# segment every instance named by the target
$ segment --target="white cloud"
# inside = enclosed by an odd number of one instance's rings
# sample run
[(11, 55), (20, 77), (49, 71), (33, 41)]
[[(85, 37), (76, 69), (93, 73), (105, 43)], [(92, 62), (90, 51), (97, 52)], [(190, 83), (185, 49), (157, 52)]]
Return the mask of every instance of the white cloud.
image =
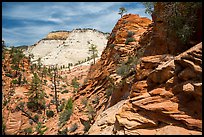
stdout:
[[(20, 3), (18, 4), (14, 3), (9, 4), (6, 8), (3, 8), (2, 13), (2, 20), (9, 19), (20, 22), (20, 26), (15, 25), (15, 21), (14, 24), (11, 28), (4, 24), (4, 20), (2, 23), (3, 40), (4, 39), (13, 45), (17, 45), (26, 44), (31, 45), (44, 37), (50, 32), (56, 30), (71, 30), (77, 28), (94, 28), (106, 32), (111, 32), (111, 31), (119, 18), (118, 11), (119, 7), (123, 6), (127, 2), (61, 2), (47, 3), (43, 2), (39, 3), (33, 2), (35, 3), (26, 2), (28, 3)], [(140, 14), (140, 16), (144, 16), (148, 17), (148, 15), (144, 13), (144, 8), (128, 8), (127, 6), (128, 13)]]
[(52, 30), (52, 26), (25, 26), (27, 27), (23, 27), (9, 28), (11, 29), (6, 28), (2, 28), (3, 34), (2, 32), (2, 37), (9, 45), (13, 45), (15, 46), (23, 44), (27, 45), (31, 45), (35, 43), (39, 40), (46, 36), (45, 34), (47, 34)]

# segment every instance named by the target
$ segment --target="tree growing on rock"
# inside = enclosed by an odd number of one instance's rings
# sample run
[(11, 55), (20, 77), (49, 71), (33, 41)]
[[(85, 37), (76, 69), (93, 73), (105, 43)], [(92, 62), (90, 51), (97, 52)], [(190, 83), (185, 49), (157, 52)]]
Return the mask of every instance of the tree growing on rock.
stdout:
[(74, 92), (76, 92), (77, 91), (79, 87), (79, 83), (77, 82), (77, 78), (75, 76), (74, 80), (73, 78), (71, 83), (74, 88)]
[(22, 51), (13, 47), (12, 48), (10, 52), (11, 56), (10, 57), (12, 58), (11, 63), (12, 63), (11, 67), (14, 71), (15, 69), (16, 74), (14, 75), (17, 76), (20, 69), (20, 63), (21, 61), (25, 56)]
[(151, 15), (156, 15), (159, 13), (153, 9), (157, 6), (163, 6), (165, 10), (162, 10), (162, 14), (160, 15), (159, 15), (167, 25), (167, 33), (168, 35), (172, 35), (176, 34), (176, 35), (180, 40), (183, 44), (187, 44), (187, 42), (189, 42), (191, 37), (193, 36), (198, 28), (198, 23), (197, 25), (198, 18), (196, 13), (197, 13), (200, 8), (202, 9), (202, 3), (200, 2), (143, 2), (144, 6), (145, 6), (146, 10), (145, 12)]
[(95, 58), (98, 57), (98, 53), (97, 46), (93, 44), (91, 44), (89, 48), (89, 52), (91, 55), (91, 57), (94, 61), (94, 65), (95, 63)]
[(123, 7), (122, 7), (120, 8), (119, 9), (119, 13), (117, 14), (121, 15), (121, 19), (123, 15), (123, 14), (128, 11)]
[(57, 94), (58, 90), (58, 84), (59, 86), (58, 81), (58, 76), (59, 78), (58, 73), (58, 71), (57, 66), (52, 66), (52, 68), (51, 68), (53, 72), (52, 74), (53, 78), (52, 83), (53, 81), (55, 96), (54, 95), (55, 99), (55, 102), (57, 113), (59, 112), (58, 105), (59, 107), (58, 96)]
[(150, 14), (151, 15), (154, 9), (154, 4), (157, 2), (142, 2), (142, 3), (145, 7), (145, 12), (146, 14)]
[(33, 110), (34, 111), (41, 110), (39, 109), (44, 109), (45, 105), (45, 93), (42, 89), (42, 86), (41, 81), (37, 74), (38, 73), (34, 73), (34, 77), (33, 75), (32, 80), (29, 91), (28, 90), (27, 95), (30, 97), (28, 98), (29, 102), (28, 101), (27, 106), (28, 108)]

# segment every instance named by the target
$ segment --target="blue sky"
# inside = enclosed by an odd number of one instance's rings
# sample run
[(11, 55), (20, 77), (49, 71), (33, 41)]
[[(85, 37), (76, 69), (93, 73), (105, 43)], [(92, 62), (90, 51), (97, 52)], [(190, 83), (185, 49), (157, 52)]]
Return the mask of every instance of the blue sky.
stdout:
[(38, 41), (46, 36), (50, 31), (65, 30), (70, 31), (76, 28), (91, 28), (110, 33), (120, 17), (118, 13), (120, 7), (124, 7), (127, 9), (127, 13), (138, 14), (142, 17), (147, 17), (151, 19), (151, 16), (145, 13), (145, 8), (141, 3), (137, 2), (2, 2), (2, 38), (8, 46), (33, 45)]

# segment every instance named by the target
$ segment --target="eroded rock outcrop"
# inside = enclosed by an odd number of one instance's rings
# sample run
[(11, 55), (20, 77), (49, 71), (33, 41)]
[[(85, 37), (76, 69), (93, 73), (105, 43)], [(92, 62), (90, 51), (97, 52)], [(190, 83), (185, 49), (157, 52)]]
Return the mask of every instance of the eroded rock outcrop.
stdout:
[[(126, 83), (121, 83), (122, 77), (115, 73), (118, 65), (128, 60), (128, 56), (135, 56), (136, 52), (140, 47), (138, 40), (145, 31), (147, 30), (148, 26), (152, 21), (147, 18), (142, 18), (137, 15), (132, 14), (128, 14), (123, 16), (117, 23), (114, 28), (110, 36), (108, 41), (107, 46), (103, 52), (99, 61), (95, 65), (91, 66), (88, 76), (88, 82), (81, 87), (78, 94), (73, 97), (74, 102), (77, 107), (75, 108), (74, 113), (71, 117), (69, 122), (66, 124), (71, 125), (76, 122), (79, 126), (76, 132), (69, 134), (80, 134), (85, 133), (83, 129), (85, 126), (81, 123), (82, 119), (85, 121), (89, 121), (91, 125), (92, 125), (98, 115), (107, 108), (112, 106), (118, 102), (128, 97), (130, 91), (126, 89), (131, 86)], [(94, 113), (90, 118), (90, 108), (93, 108)], [(87, 105), (83, 105), (82, 100), (87, 99)], [(127, 42), (127, 39), (130, 37), (135, 40)]]
[[(112, 131), (111, 134), (139, 134), (137, 135), (151, 134), (202, 134), (202, 89), (202, 71), (201, 67), (202, 61), (201, 59), (202, 55), (202, 42), (187, 51), (167, 61), (162, 63), (156, 67), (153, 71), (149, 72), (146, 80), (137, 81), (132, 87), (130, 97), (118, 110), (112, 109), (112, 114), (116, 113), (115, 116), (115, 120), (114, 124), (106, 124), (102, 126), (94, 124), (89, 131), (90, 134), (100, 134), (104, 132), (108, 129)], [(199, 75), (190, 75), (193, 73), (194, 74), (195, 72)], [(191, 74), (185, 73), (190, 70)], [(162, 79), (163, 80), (158, 80), (158, 77)], [(154, 61), (156, 60), (158, 56), (156, 56)], [(148, 57), (144, 57), (143, 61), (144, 60)], [(195, 60), (199, 60), (196, 63)], [(164, 75), (166, 74), (172, 74), (170, 75)], [(100, 119), (104, 119), (101, 116)], [(148, 62), (146, 62), (148, 67)], [(107, 121), (106, 123), (111, 123)]]
[[(145, 135), (149, 134), (153, 135), (172, 134), (184, 134), (188, 135), (193, 134), (202, 134), (202, 66), (202, 43), (200, 37), (200, 31), (196, 30), (196, 31), (186, 44), (182, 43), (173, 32), (170, 36), (168, 32), (169, 28), (162, 15), (165, 9), (163, 3), (159, 3), (154, 7), (157, 14), (153, 15), (153, 23), (148, 26), (146, 30), (137, 40), (135, 47), (144, 47), (144, 55), (140, 59), (140, 63), (135, 68), (135, 72), (134, 77), (125, 78), (126, 82), (123, 86), (124, 88), (123, 93), (130, 92), (125, 99), (124, 103), (119, 102), (120, 100), (116, 101), (120, 107), (117, 111), (114, 104), (112, 105), (98, 116), (87, 134), (115, 134), (122, 135), (126, 134), (141, 135)], [(112, 94), (111, 98), (121, 96), (117, 90)], [(109, 119), (105, 116), (111, 113), (114, 115)], [(198, 8), (198, 21), (201, 17)], [(123, 37), (118, 37), (117, 41), (121, 41)], [(202, 24), (197, 26), (202, 28)], [(99, 123), (104, 120), (103, 124)]]
[(51, 32), (46, 36), (47, 37), (42, 40), (66, 40), (68, 37), (70, 32), (68, 31), (53, 31), (55, 32)]
[[(148, 39), (150, 40), (149, 44), (145, 50), (144, 55), (145, 56), (166, 54), (179, 55), (177, 54), (183, 52), (201, 41), (202, 41), (202, 5), (198, 6), (199, 2), (195, 3), (191, 3), (181, 2), (177, 3), (171, 2), (167, 3), (161, 2), (157, 2), (154, 7), (154, 11), (152, 15), (153, 24), (152, 25), (152, 31)], [(184, 38), (185, 37), (188, 37), (186, 41), (184, 43), (183, 41), (179, 36), (178, 38), (178, 34), (182, 34)], [(178, 32), (178, 29), (180, 29), (185, 26), (187, 22), (191, 22), (193, 23), (187, 25), (181, 32)], [(188, 30), (192, 29), (193, 25), (194, 27), (191, 36), (189, 31)], [(181, 27), (175, 29), (176, 25)], [(184, 18), (185, 18), (185, 22), (181, 23)], [(172, 20), (174, 20), (174, 22), (170, 23), (168, 23)], [(195, 25), (193, 22), (196, 20)], [(199, 7), (195, 8), (193, 8), (197, 6)]]

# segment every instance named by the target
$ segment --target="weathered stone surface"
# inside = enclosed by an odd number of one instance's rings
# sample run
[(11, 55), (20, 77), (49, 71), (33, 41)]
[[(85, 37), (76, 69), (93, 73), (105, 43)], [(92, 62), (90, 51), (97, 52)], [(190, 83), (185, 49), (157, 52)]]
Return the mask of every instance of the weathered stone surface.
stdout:
[(192, 84), (188, 83), (184, 85), (183, 86), (183, 91), (186, 93), (192, 93), (194, 90), (194, 86)]
[(5, 133), (8, 135), (17, 135), (17, 133), (18, 133), (21, 126), (21, 121), (22, 123), (21, 118), (21, 112), (16, 112), (18, 113), (10, 113), (8, 119), (8, 121), (6, 123), (6, 128)]
[(191, 79), (196, 77), (196, 73), (191, 69), (189, 68), (190, 67), (186, 68), (178, 74), (178, 77), (183, 80), (186, 80)]
[(116, 119), (115, 116), (118, 110), (125, 102), (125, 100), (123, 100), (119, 102), (113, 106), (104, 111), (97, 117), (96, 121), (91, 127), (88, 132), (88, 134), (93, 134), (91, 135), (96, 134), (94, 135), (101, 134), (113, 134), (114, 124)]
[[(72, 125), (76, 123), (77, 127), (76, 131), (72, 132), (68, 130), (68, 134), (72, 135), (76, 134), (123, 135), (157, 135), (168, 134), (172, 135), (191, 134), (201, 134), (202, 128), (202, 66), (202, 42), (196, 45), (190, 49), (176, 56), (169, 55), (169, 53), (176, 55), (174, 47), (179, 46), (178, 42), (175, 38), (169, 44), (166, 40), (166, 30), (162, 29), (161, 18), (157, 17), (157, 23), (150, 26), (151, 20), (145, 18), (141, 18), (137, 15), (127, 14), (120, 19), (115, 26), (108, 41), (108, 45), (103, 52), (101, 57), (96, 63), (90, 67), (87, 77), (87, 82), (75, 93), (59, 95), (59, 99), (73, 97), (73, 111), (71, 117), (61, 129), (59, 129), (59, 113), (52, 118), (48, 119), (45, 115), (40, 115), (45, 118), (40, 118), (48, 129), (44, 134), (57, 134), (58, 130), (62, 130), (66, 128), (71, 129)], [(19, 117), (23, 114), (16, 114), (10, 112), (15, 112), (16, 102), (15, 98), (11, 98), (13, 104), (3, 108), (4, 116), (4, 120), (7, 127), (6, 134), (20, 134), (24, 128), (30, 127), (26, 122), (28, 118)], [(117, 66), (124, 61), (128, 61), (128, 57), (137, 55), (137, 52), (143, 45), (145, 49), (145, 57), (141, 57), (141, 62), (135, 66), (135, 71), (130, 77), (125, 78), (116, 74)], [(136, 33), (132, 36), (136, 41), (125, 44), (128, 32), (129, 30)], [(29, 90), (18, 87), (14, 96), (18, 96), (20, 101), (20, 97), (24, 97), (23, 91)], [(84, 122), (89, 121), (91, 126), (88, 132), (84, 131)], [(8, 89), (11, 78), (4, 79)], [(49, 86), (45, 88), (48, 94), (52, 92)], [(48, 109), (55, 110), (55, 104)], [(153, 49), (145, 47), (154, 45)], [(47, 81), (51, 86), (51, 80)], [(51, 100), (46, 100), (47, 104)], [(76, 76), (69, 74), (70, 77)], [(77, 76), (83, 76), (76, 73)], [(27, 78), (32, 78), (32, 75)], [(155, 32), (159, 32), (157, 35)], [(35, 131), (33, 134), (37, 134)]]
[(172, 60), (165, 62), (165, 64), (163, 64), (159, 65), (156, 69), (149, 74), (148, 79), (153, 82), (155, 83), (159, 83), (160, 84), (165, 82), (173, 76), (174, 74), (175, 67), (174, 62), (175, 61)]
[(130, 111), (132, 110), (127, 110), (127, 108), (123, 107), (118, 111), (117, 115), (116, 113), (116, 118), (119, 124), (119, 125), (123, 126), (127, 129), (132, 130), (130, 129), (144, 128), (151, 127), (155, 127), (157, 123), (154, 121), (150, 119), (144, 117), (137, 113)]
[[(108, 126), (111, 127), (114, 125), (114, 132), (111, 132), (111, 134), (146, 135), (150, 134), (159, 135), (167, 134), (172, 135), (180, 135), (201, 134), (202, 128), (202, 105), (201, 107), (202, 85), (201, 80), (198, 75), (193, 75), (195, 67), (189, 67), (188, 65), (180, 66), (181, 65), (174, 60), (183, 60), (183, 56), (192, 52), (201, 50), (200, 45), (196, 45), (196, 46), (181, 54), (167, 61), (160, 64), (151, 72), (146, 80), (145, 79), (136, 82), (132, 85), (130, 94), (129, 98), (126, 103), (121, 106), (119, 110), (114, 110), (115, 118), (115, 123)], [(156, 82), (158, 84), (153, 86), (147, 81), (149, 79), (152, 83)], [(138, 70), (145, 67), (138, 66)], [(144, 74), (139, 72), (135, 75)], [(100, 126), (97, 126), (96, 129), (100, 128)], [(148, 67), (148, 69), (152, 67)], [(149, 89), (149, 85), (151, 88)], [(156, 78), (159, 77), (160, 79)], [(112, 107), (108, 108), (111, 109)]]
[(202, 72), (202, 68), (198, 65), (196, 65), (191, 61), (185, 59), (181, 59), (179, 60), (175, 60), (176, 62), (180, 64), (184, 67), (188, 67), (194, 71), (196, 73), (201, 74)]
[[(171, 6), (166, 6), (166, 3), (161, 2), (157, 2), (155, 6), (154, 7), (154, 11), (152, 15), (152, 19), (154, 23), (153, 23), (151, 32), (150, 36), (147, 37), (152, 40), (147, 44), (144, 44), (148, 47), (145, 49), (144, 56), (156, 55), (167, 54), (177, 55), (179, 53), (183, 52), (189, 48), (187, 45), (189, 45), (193, 46), (198, 43), (202, 41), (201, 37), (202, 31), (202, 14), (201, 9), (202, 11), (202, 5), (201, 7), (197, 9), (197, 11), (189, 16), (190, 17), (194, 16), (196, 15), (198, 20), (197, 25), (199, 29), (196, 29), (195, 35), (192, 35), (187, 42), (189, 44), (183, 44), (176, 34), (175, 31), (170, 31), (173, 29), (169, 29), (170, 27), (168, 24), (166, 17), (170, 18), (171, 16), (170, 14), (169, 16), (165, 14), (172, 13), (167, 11), (172, 11)], [(181, 2), (179, 5), (179, 6), (183, 6)], [(194, 41), (193, 44), (191, 44), (191, 41)], [(146, 40), (147, 38), (143, 39)]]
[(169, 126), (165, 126), (163, 127), (158, 129), (156, 133), (156, 135), (201, 135), (201, 132), (196, 131), (192, 130), (188, 130), (184, 128), (177, 126), (173, 126), (167, 125)]

